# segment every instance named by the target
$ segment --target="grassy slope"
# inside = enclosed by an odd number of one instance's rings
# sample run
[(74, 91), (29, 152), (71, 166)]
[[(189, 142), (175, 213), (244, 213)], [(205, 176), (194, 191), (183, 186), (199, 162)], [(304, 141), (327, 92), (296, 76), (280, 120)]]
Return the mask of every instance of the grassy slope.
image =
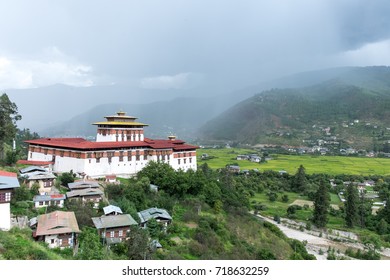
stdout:
[(27, 229), (22, 230), (15, 228), (8, 232), (0, 231), (0, 259), (15, 260), (62, 260), (64, 259), (61, 255), (54, 251), (47, 248), (44, 243), (40, 242), (36, 242), (32, 239), (31, 234), (31, 230)]
[[(325, 173), (333, 175), (340, 174), (365, 175), (390, 175), (390, 159), (374, 158), (340, 157), (342, 156), (315, 156), (305, 155), (301, 156), (295, 155), (278, 155), (266, 163), (257, 163), (241, 160), (236, 160), (236, 155), (241, 154), (252, 153), (256, 152), (246, 149), (198, 149), (198, 164), (206, 163), (213, 169), (225, 167), (228, 164), (238, 164), (241, 169), (258, 169), (262, 171), (267, 170), (275, 170), (273, 171), (285, 170), (291, 174), (295, 174), (296, 171), (301, 164), (304, 166), (308, 174), (321, 173)], [(216, 157), (208, 160), (201, 160), (200, 157), (203, 153), (206, 153), (210, 156)]]

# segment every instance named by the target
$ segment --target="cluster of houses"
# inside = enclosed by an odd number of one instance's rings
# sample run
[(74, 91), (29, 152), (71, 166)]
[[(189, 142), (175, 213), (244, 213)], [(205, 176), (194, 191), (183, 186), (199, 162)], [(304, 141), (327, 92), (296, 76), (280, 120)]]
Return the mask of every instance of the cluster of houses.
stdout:
[[(114, 205), (110, 205), (103, 208), (104, 215), (92, 218), (93, 223), (103, 243), (108, 246), (122, 242), (127, 238), (132, 226), (138, 226), (146, 230), (149, 221), (154, 219), (165, 228), (172, 222), (172, 218), (165, 209), (155, 208), (150, 208), (137, 213), (140, 221), (139, 223), (129, 214), (124, 214), (120, 208)], [(30, 220), (30, 226), (33, 230), (33, 237), (38, 241), (42, 241), (48, 244), (49, 248), (73, 248), (77, 243), (77, 237), (80, 231), (74, 212), (55, 211), (50, 213), (41, 215)], [(157, 246), (160, 246), (157, 241)]]
[[(56, 206), (59, 208), (63, 208), (66, 199), (73, 200), (78, 200), (84, 203), (93, 203), (94, 208), (98, 208), (99, 203), (104, 199), (104, 194), (99, 183), (93, 180), (80, 180), (68, 184), (68, 192), (64, 194), (59, 193), (54, 186), (56, 177), (51, 171), (46, 168), (34, 166), (30, 166), (19, 170), (19, 178), (30, 188), (35, 186), (39, 189), (39, 194), (33, 197), (33, 204), (35, 208), (41, 208), (51, 206)], [(93, 223), (104, 244), (109, 245), (121, 242), (126, 238), (131, 229), (131, 226), (138, 226), (146, 230), (149, 220), (154, 219), (165, 228), (172, 222), (172, 218), (168, 212), (164, 209), (156, 208), (152, 208), (137, 212), (139, 223), (129, 214), (123, 213), (119, 207), (112, 205), (103, 208), (104, 216), (91, 218)], [(74, 212), (60, 211), (58, 210), (53, 212), (37, 216), (29, 221), (29, 225), (32, 229), (34, 239), (38, 241), (43, 241), (48, 244), (49, 248), (64, 248), (69, 247), (73, 248), (77, 243), (77, 237), (80, 231), (76, 217)], [(10, 204), (14, 189), (20, 187), (17, 173), (0, 171), (0, 230), (8, 230), (12, 227), (11, 220)], [(116, 183), (116, 177), (105, 178), (107, 183)], [(158, 186), (152, 185), (150, 187), (152, 191), (158, 191)], [(157, 248), (161, 246), (158, 242), (154, 242)]]
[(256, 154), (250, 154), (248, 155), (237, 155), (236, 160), (247, 160), (253, 162), (260, 163), (261, 161), (261, 157)]

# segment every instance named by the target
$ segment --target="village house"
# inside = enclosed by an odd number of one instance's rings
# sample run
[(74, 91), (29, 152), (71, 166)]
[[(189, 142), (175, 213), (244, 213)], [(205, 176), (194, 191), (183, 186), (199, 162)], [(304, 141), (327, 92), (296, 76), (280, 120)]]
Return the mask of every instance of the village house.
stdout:
[(126, 116), (124, 112), (119, 112), (115, 115), (105, 117), (106, 121), (93, 123), (97, 126), (97, 132), (96, 141), (91, 141), (81, 138), (44, 138), (25, 141), (28, 145), (28, 158), (27, 163), (39, 161), (51, 163), (54, 171), (59, 173), (73, 171), (74, 173), (83, 174), (91, 178), (105, 178), (106, 175), (114, 175), (122, 177), (130, 177), (135, 175), (147, 165), (149, 161), (163, 162), (169, 164), (173, 169), (177, 170), (181, 169), (185, 171), (190, 169), (197, 170), (196, 155), (197, 146), (189, 145), (173, 136), (169, 136), (168, 139), (152, 139), (144, 137), (144, 128), (148, 125), (138, 122), (136, 117)]
[(99, 236), (102, 238), (104, 243), (108, 245), (119, 243), (123, 241), (126, 237), (128, 232), (130, 232), (132, 226), (137, 225), (137, 223), (130, 214), (125, 214), (123, 215), (113, 215), (97, 217), (92, 218), (93, 223), (98, 231)]
[(80, 180), (70, 183), (68, 183), (68, 187), (70, 191), (75, 190), (87, 189), (91, 188), (94, 189), (99, 188), (100, 185), (99, 184), (97, 181), (87, 180)]
[(0, 230), (9, 230), (11, 227), (11, 219), (10, 204), (12, 196), (14, 189), (20, 187), (19, 182), (17, 178), (17, 174), (12, 172), (0, 171)]
[(48, 214), (41, 215), (37, 217), (37, 226), (35, 231), (33, 231), (33, 237), (38, 241), (43, 241), (48, 244), (48, 248), (65, 248), (69, 247), (72, 248), (76, 245), (77, 241), (77, 236), (80, 232), (76, 218), (74, 212), (55, 211)]
[(229, 172), (235, 173), (239, 173), (240, 171), (240, 167), (237, 165), (227, 165), (226, 167)]
[(40, 208), (50, 206), (56, 206), (60, 208), (63, 208), (64, 204), (64, 202), (66, 198), (65, 194), (52, 194), (48, 195), (37, 195), (33, 197), (34, 207), (36, 208)]
[(116, 175), (115, 174), (113, 175), (106, 175), (105, 178), (105, 182), (108, 184), (117, 184), (120, 182), (117, 179)]
[(39, 193), (43, 194), (46, 193), (50, 193), (53, 186), (54, 186), (56, 177), (54, 174), (41, 167), (31, 166), (30, 166), (20, 170), (20, 175), (23, 179), (28, 187), (31, 188), (35, 185), (39, 186)]
[(165, 228), (172, 222), (172, 218), (168, 212), (164, 209), (158, 208), (150, 208), (139, 212), (138, 211), (138, 215), (140, 219), (140, 227), (143, 228), (147, 228), (147, 223), (152, 219), (154, 219), (159, 223)]
[(84, 189), (77, 189), (66, 193), (66, 197), (71, 200), (77, 200), (82, 201), (83, 204), (88, 203), (92, 203), (94, 208), (98, 208), (99, 204), (99, 203), (103, 198), (103, 196), (104, 192), (97, 188), (88, 188)]

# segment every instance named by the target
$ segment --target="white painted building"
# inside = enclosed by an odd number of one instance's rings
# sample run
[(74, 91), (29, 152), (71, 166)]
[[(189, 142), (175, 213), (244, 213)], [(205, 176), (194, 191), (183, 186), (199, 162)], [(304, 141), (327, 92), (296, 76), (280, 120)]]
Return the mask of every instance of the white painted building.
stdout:
[(11, 218), (10, 205), (12, 194), (14, 189), (20, 186), (17, 178), (17, 174), (12, 172), (0, 171), (0, 230), (9, 230), (11, 227)]
[(136, 121), (135, 117), (126, 116), (124, 112), (119, 112), (114, 116), (106, 116), (107, 121), (94, 123), (98, 126), (96, 142), (88, 141), (82, 138), (45, 138), (25, 141), (29, 144), (28, 161), (36, 161), (49, 162), (52, 164), (54, 172), (68, 172), (72, 170), (77, 173), (84, 174), (93, 178), (104, 177), (107, 175), (116, 175), (122, 177), (129, 177), (134, 175), (146, 166), (149, 161), (156, 161), (168, 163), (176, 170), (181, 169), (185, 171), (191, 169), (196, 170), (197, 166), (196, 159), (196, 146), (186, 144), (183, 140), (178, 140), (172, 136), (164, 140), (161, 139), (155, 140), (144, 137), (144, 127), (148, 125)]

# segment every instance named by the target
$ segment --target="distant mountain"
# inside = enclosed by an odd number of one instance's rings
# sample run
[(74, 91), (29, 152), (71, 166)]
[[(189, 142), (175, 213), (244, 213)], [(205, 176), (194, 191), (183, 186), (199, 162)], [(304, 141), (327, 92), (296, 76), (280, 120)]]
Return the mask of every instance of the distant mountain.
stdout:
[(144, 104), (135, 104), (113, 103), (97, 106), (79, 115), (72, 118), (68, 121), (52, 126), (40, 131), (40, 134), (46, 136), (80, 136), (84, 137), (96, 135), (96, 126), (91, 125), (92, 123), (104, 120), (104, 116), (115, 114), (118, 110), (122, 110), (133, 116), (138, 117), (140, 121), (149, 125), (145, 130), (145, 136), (153, 138), (166, 138), (169, 134), (174, 134), (181, 138), (192, 139), (197, 137), (194, 133), (197, 129), (209, 119), (210, 113), (214, 111), (216, 102), (211, 99), (197, 98), (177, 98), (170, 101), (163, 101)]
[[(390, 122), (390, 68), (386, 67), (345, 68), (339, 75), (321, 83), (307, 87), (284, 89), (276, 89), (265, 91), (239, 103), (202, 126), (199, 134), (203, 139), (222, 140), (229, 140), (250, 143), (302, 144), (302, 140), (312, 137), (333, 136), (343, 139), (346, 143), (355, 144), (362, 147), (372, 147), (373, 135), (382, 134), (382, 140), (385, 140)], [(331, 128), (327, 133), (323, 133), (327, 127)]]

